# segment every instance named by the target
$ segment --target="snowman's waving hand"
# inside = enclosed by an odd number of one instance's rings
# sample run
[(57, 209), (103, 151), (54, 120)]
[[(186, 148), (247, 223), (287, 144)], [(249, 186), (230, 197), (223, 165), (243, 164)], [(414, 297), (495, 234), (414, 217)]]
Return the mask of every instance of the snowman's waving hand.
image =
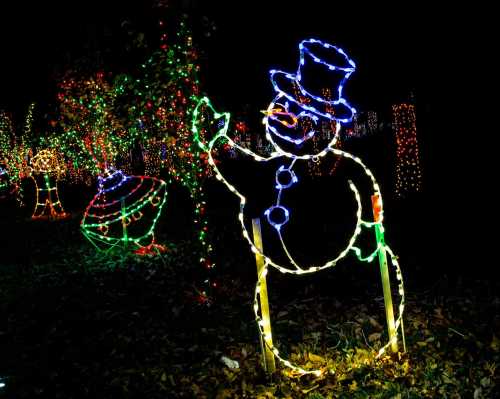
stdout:
[[(193, 137), (207, 158), (215, 173), (216, 178), (222, 181), (235, 193), (239, 196), (247, 198), (251, 209), (259, 207), (256, 205), (252, 194), (259, 193), (255, 201), (260, 202), (262, 198), (261, 184), (269, 179), (269, 184), (264, 184), (271, 188), (270, 192), (272, 193), (274, 174), (270, 165), (278, 156), (264, 157), (238, 144), (228, 133), (230, 114), (226, 112), (222, 113), (217, 112), (207, 97), (203, 97), (198, 102), (193, 113), (192, 129)], [(223, 144), (238, 153), (238, 160), (231, 159), (223, 149)], [(234, 167), (237, 162), (239, 167)]]
[(194, 139), (203, 151), (209, 153), (218, 140), (228, 140), (227, 132), (229, 125), (230, 114), (228, 112), (220, 113), (216, 111), (207, 97), (202, 97), (198, 102), (193, 112), (192, 131)]

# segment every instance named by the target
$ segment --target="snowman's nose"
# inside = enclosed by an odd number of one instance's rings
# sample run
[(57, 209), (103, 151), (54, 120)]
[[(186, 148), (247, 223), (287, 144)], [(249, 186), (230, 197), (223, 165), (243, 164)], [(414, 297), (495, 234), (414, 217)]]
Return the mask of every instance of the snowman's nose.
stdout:
[(284, 126), (288, 128), (295, 128), (297, 124), (298, 120), (297, 116), (293, 113), (284, 111), (280, 109), (273, 109), (269, 111), (262, 111), (265, 115), (274, 120), (280, 123)]

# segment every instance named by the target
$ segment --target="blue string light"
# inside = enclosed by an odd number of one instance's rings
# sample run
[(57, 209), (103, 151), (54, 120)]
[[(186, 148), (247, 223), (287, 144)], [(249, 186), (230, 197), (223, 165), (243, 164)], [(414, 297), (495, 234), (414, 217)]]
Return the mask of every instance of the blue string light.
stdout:
[[(344, 123), (351, 122), (356, 111), (342, 96), (343, 87), (350, 76), (356, 69), (356, 65), (341, 48), (335, 46), (316, 39), (308, 39), (302, 41), (299, 45), (300, 57), (298, 69), (295, 75), (290, 73), (274, 69), (270, 71), (271, 81), (276, 92), (283, 95), (287, 99), (295, 103), (305, 110), (329, 119)], [(328, 71), (342, 77), (337, 89), (338, 94), (338, 98), (329, 100), (317, 95), (312, 94), (305, 86), (303, 79), (303, 70), (303, 69), (314, 67), (320, 72)], [(287, 92), (276, 80), (282, 79), (289, 84), (295, 84), (305, 98), (309, 100), (311, 104), (317, 104), (317, 106), (309, 105), (301, 101)], [(324, 51), (333, 55), (340, 55), (344, 61), (344, 65), (337, 65), (331, 64), (315, 55), (317, 50)], [(334, 109), (334, 113), (326, 112), (317, 108), (321, 105), (324, 106), (329, 106)], [(337, 113), (341, 115), (345, 114), (345, 117), (339, 117)]]
[[(276, 189), (280, 190), (285, 189), (290, 187), (294, 184), (298, 182), (298, 179), (294, 171), (290, 169), (286, 169), (282, 164), (278, 170), (277, 169), (276, 176)], [(282, 176), (286, 174), (290, 175), (289, 176), (289, 182), (285, 184), (280, 181), (280, 176)]]
[[(274, 205), (267, 209), (264, 213), (270, 225), (271, 224), (279, 233), (281, 228), (281, 227), (287, 223), (288, 223), (290, 213), (288, 209), (283, 206), (279, 205)], [(273, 212), (276, 210), (281, 210), (283, 213), (283, 218), (282, 222), (274, 221), (272, 219), (271, 213), (272, 214), (276, 215), (277, 212)]]
[[(99, 193), (105, 193), (116, 190), (129, 180), (131, 178), (127, 176), (120, 170), (116, 170), (113, 168), (109, 168), (107, 171), (108, 175), (103, 177), (104, 176), (98, 176)], [(103, 188), (112, 181), (117, 180), (119, 182), (106, 188)]]

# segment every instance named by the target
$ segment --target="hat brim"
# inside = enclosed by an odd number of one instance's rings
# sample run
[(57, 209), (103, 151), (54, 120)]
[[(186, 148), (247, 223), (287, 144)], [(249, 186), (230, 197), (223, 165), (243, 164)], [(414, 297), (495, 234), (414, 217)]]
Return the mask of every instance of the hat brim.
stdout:
[[(336, 101), (330, 101), (323, 99), (319, 100), (308, 93), (301, 85), (297, 79), (296, 75), (281, 71), (273, 70), (270, 73), (271, 77), (271, 81), (275, 90), (281, 94), (286, 98), (306, 110), (330, 120), (334, 120), (343, 123), (348, 123), (352, 120), (356, 111), (353, 107), (349, 106), (346, 101), (342, 98)], [(294, 86), (300, 90), (302, 96), (309, 100), (307, 104), (300, 101), (300, 99), (289, 93), (294, 93)]]

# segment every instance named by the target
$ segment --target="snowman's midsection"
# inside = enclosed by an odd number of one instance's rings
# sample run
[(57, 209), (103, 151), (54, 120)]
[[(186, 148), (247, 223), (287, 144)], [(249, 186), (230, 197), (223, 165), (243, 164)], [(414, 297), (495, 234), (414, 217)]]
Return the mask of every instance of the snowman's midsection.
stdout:
[(269, 206), (261, 212), (262, 227), (264, 242), (264, 254), (274, 262), (281, 265), (291, 265), (295, 262), (302, 268), (308, 268), (312, 266), (320, 266), (336, 258), (345, 252), (352, 242), (359, 221), (357, 217), (358, 205), (355, 195), (347, 180), (323, 179), (301, 179), (292, 187), (281, 190), (277, 190), (277, 194)]

